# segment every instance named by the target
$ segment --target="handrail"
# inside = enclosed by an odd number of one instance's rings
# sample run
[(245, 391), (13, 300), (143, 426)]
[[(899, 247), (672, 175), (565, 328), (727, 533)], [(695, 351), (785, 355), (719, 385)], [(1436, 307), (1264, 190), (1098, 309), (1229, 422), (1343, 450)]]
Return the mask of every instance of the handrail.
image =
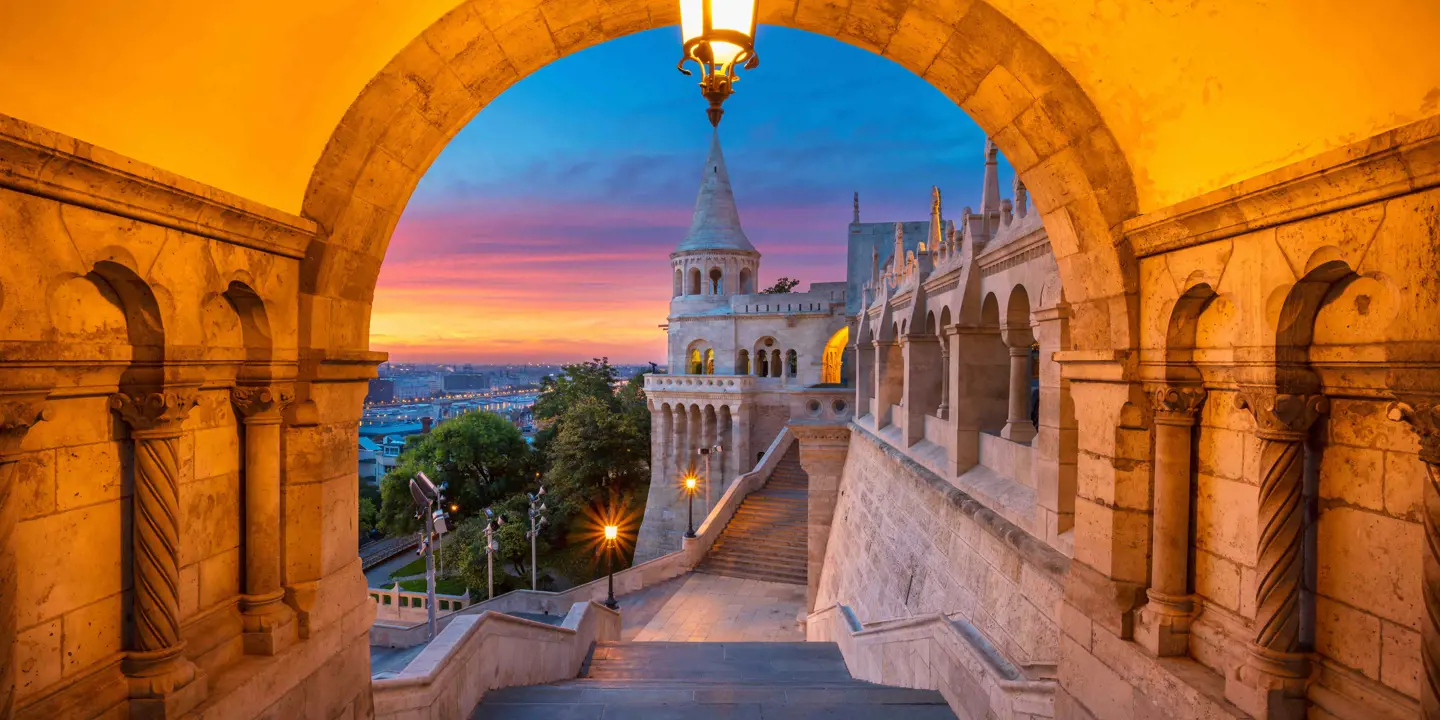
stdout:
[[(1053, 696), (1058, 685), (1049, 665), (1021, 668), (1010, 661), (969, 623), (937, 613), (861, 624), (852, 607), (837, 603), (808, 615), (806, 625), (807, 641), (836, 642), (851, 674), (858, 679), (884, 684), (942, 691), (958, 717), (1010, 716), (1009, 708), (1023, 706), (1025, 711), (1040, 717), (1053, 717)], [(887, 653), (894, 657), (894, 645), (925, 644), (924, 652), (914, 653), (926, 667), (918, 670), (909, 663), (886, 662)], [(970, 681), (963, 687), (942, 686), (947, 678), (964, 677)], [(982, 697), (973, 692), (976, 685), (986, 690)], [(977, 703), (984, 703), (986, 708), (973, 707)], [(996, 702), (1007, 707), (989, 707)]]

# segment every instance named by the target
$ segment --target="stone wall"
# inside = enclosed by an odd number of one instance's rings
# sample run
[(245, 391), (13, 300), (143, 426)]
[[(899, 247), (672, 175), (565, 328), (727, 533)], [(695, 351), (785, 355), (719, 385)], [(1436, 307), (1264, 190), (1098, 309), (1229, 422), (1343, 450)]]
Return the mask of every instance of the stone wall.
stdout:
[(1058, 661), (1058, 606), (1067, 559), (979, 505), (952, 486), (857, 425), (853, 427), (815, 608), (819, 610), (838, 603), (851, 607), (862, 624), (939, 613), (972, 624), (1009, 661), (1023, 668), (1052, 667)]

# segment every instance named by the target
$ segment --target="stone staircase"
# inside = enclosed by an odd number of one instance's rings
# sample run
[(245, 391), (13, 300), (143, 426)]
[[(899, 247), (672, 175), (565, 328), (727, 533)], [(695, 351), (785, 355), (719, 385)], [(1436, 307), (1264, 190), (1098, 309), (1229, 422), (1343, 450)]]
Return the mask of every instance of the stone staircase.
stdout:
[(798, 444), (792, 444), (778, 463), (764, 486), (746, 497), (696, 570), (698, 572), (766, 581), (805, 585), (807, 577), (807, 545), (808, 478), (800, 465)]
[(822, 720), (955, 720), (941, 693), (876, 685), (852, 678), (835, 643), (626, 643), (597, 643), (587, 669), (575, 680), (545, 685), (507, 688), (487, 693), (471, 720), (517, 720), (535, 718), (574, 720), (654, 720), (667, 719)]

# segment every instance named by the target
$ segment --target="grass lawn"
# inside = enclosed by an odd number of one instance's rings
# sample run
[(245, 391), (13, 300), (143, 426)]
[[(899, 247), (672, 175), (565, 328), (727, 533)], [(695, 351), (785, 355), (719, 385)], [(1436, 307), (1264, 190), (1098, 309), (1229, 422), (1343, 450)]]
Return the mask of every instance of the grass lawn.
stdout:
[(391, 573), (391, 579), (414, 575), (420, 575), (426, 573), (426, 559), (422, 556), (405, 565), (397, 570)]
[[(435, 585), (437, 594), (456, 595), (464, 595), (467, 589), (463, 581), (455, 578), (440, 578)], [(413, 592), (422, 592), (426, 591), (425, 579), (414, 579), (400, 582), (400, 586), (402, 590)]]

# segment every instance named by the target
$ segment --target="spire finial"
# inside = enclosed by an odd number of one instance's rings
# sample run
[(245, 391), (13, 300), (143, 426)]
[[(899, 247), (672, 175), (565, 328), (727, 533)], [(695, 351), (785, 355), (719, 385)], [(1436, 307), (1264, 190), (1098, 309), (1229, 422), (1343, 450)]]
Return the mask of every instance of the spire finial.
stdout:
[(937, 250), (943, 242), (943, 224), (941, 210), (941, 194), (937, 186), (932, 186), (932, 197), (929, 240), (929, 245), (932, 250)]
[(860, 208), (859, 195), (858, 191), (855, 191), (853, 201), (853, 217), (852, 222), (856, 224), (860, 223)]
[(992, 216), (997, 217), (1000, 210), (1000, 193), (998, 179), (997, 147), (991, 139), (987, 138), (985, 145), (985, 159), (980, 212), (987, 222), (987, 228), (993, 228), (991, 221)]

